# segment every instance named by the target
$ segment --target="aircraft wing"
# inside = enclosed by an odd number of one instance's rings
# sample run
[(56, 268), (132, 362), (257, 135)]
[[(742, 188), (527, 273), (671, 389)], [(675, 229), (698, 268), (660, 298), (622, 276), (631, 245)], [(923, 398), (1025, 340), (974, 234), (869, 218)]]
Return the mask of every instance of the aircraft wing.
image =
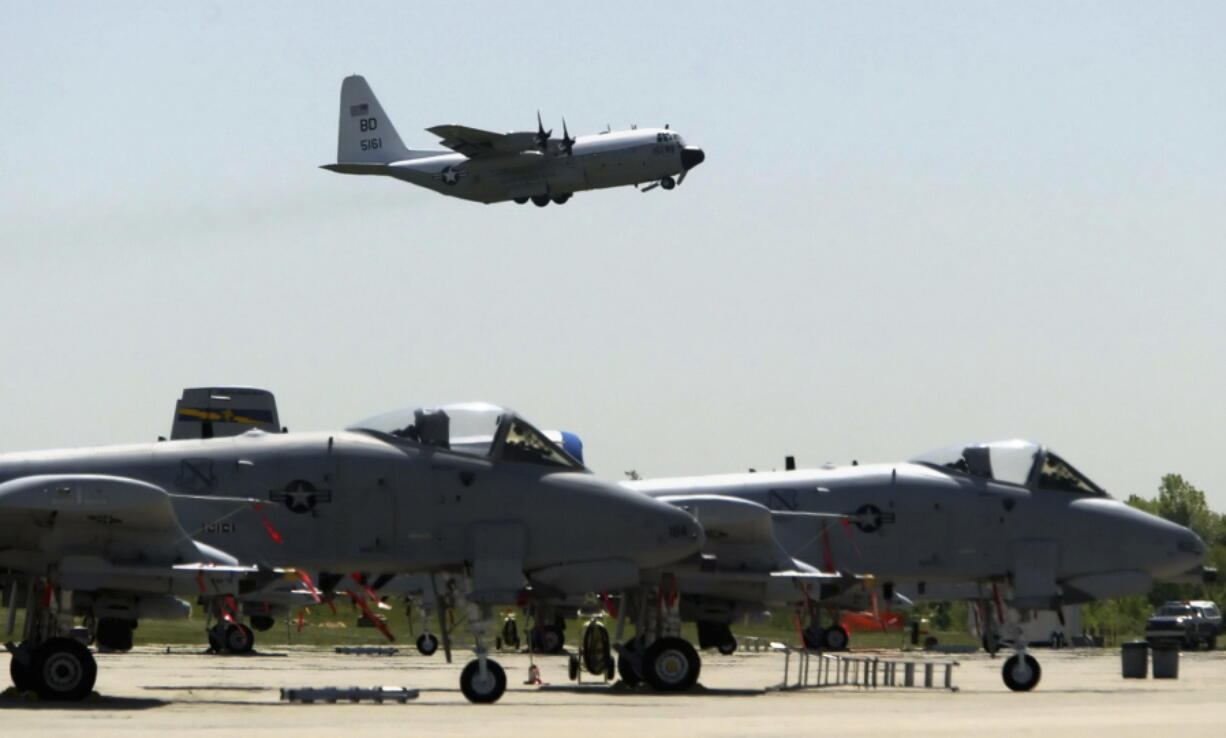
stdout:
[(485, 156), (496, 156), (526, 150), (531, 147), (531, 139), (520, 134), (504, 134), (453, 124), (431, 126), (428, 131), (440, 137), (442, 145), (469, 158), (475, 158)]

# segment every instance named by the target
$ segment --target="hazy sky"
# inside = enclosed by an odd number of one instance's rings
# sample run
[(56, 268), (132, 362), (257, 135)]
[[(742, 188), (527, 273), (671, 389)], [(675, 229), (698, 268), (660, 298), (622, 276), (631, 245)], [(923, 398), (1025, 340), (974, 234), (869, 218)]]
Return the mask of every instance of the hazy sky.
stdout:
[[(1154, 494), (1162, 473), (1181, 472), (1226, 511), (1226, 255), (1226, 5), (1219, 3), (527, 3), (8, 3), (0, 27), (0, 306), (4, 310), (0, 450), (151, 440), (168, 429), (181, 387), (233, 382), (273, 389), (291, 429), (325, 429), (401, 405), (474, 399), (507, 403), (541, 426), (579, 431), (595, 472), (613, 478), (634, 467), (647, 476), (772, 468), (791, 452), (802, 462), (899, 459), (958, 441), (1027, 436), (1047, 443), (1116, 495)], [(474, 205), (391, 180), (340, 176), (316, 168), (334, 160), (340, 79), (364, 73), (409, 147), (433, 147), (425, 126), (450, 122), (500, 130), (533, 129), (537, 108), (555, 128), (564, 114), (572, 132), (668, 123), (708, 155), (679, 190), (582, 192), (564, 206)]]

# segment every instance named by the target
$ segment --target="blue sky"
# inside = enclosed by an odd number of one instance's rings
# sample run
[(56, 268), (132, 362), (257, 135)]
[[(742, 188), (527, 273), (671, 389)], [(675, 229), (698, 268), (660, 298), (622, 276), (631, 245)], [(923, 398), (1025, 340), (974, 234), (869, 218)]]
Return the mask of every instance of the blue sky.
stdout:
[[(290, 428), (328, 428), (402, 404), (479, 398), (510, 404), (541, 425), (579, 431), (595, 471), (613, 478), (632, 467), (649, 476), (773, 467), (789, 452), (802, 462), (899, 459), (957, 441), (1020, 436), (1045, 441), (1118, 496), (1153, 493), (1162, 473), (1181, 472), (1226, 510), (1226, 470), (1220, 462), (1226, 404), (1226, 309), (1222, 296), (1226, 195), (1225, 8), (1217, 3), (661, 3), (575, 4), (9, 3), (1, 30), (0, 242), (5, 366), (0, 450), (146, 440), (166, 431), (181, 386), (235, 382), (274, 389)], [(499, 130), (532, 129), (538, 108), (554, 128), (564, 114), (573, 132), (669, 123), (709, 157), (676, 191), (581, 193), (564, 207), (478, 206), (391, 181), (333, 175), (316, 167), (334, 160), (339, 80), (363, 73), (409, 146), (433, 146), (427, 126), (451, 122)]]

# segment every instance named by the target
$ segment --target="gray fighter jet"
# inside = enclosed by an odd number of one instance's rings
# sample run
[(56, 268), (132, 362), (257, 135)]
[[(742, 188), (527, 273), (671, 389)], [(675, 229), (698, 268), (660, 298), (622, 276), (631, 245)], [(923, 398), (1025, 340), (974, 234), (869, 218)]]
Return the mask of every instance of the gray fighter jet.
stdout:
[(668, 191), (683, 182), (688, 172), (706, 159), (702, 149), (687, 145), (682, 136), (666, 127), (611, 131), (572, 138), (563, 119), (563, 136), (555, 139), (544, 127), (539, 114), (537, 131), (499, 133), (458, 125), (439, 125), (427, 129), (441, 138), (448, 151), (409, 150), (403, 143), (363, 76), (353, 75), (342, 81), (337, 161), (321, 168), (340, 173), (393, 177), (446, 195), (488, 204), (510, 200), (523, 204), (530, 200), (538, 206), (566, 203), (575, 192), (621, 186), (646, 184), (643, 192), (660, 187)]
[[(1204, 567), (1205, 545), (1191, 530), (1120, 503), (1052, 451), (1036, 443), (1019, 440), (956, 446), (899, 463), (662, 479), (623, 483), (626, 488), (666, 499), (678, 495), (726, 495), (757, 502), (775, 511), (776, 528), (788, 554), (827, 569), (874, 574), (887, 596), (897, 585), (922, 596), (929, 585), (975, 582), (978, 601), (1001, 622), (1004, 603), (1025, 611), (1148, 592), (1156, 580), (1192, 577), (1214, 578), (1217, 573)], [(1008, 633), (1017, 651), (1003, 666), (1003, 679), (1012, 690), (1029, 690), (1040, 681), (1040, 664), (1024, 650), (1024, 640)], [(847, 634), (836, 627), (811, 635), (814, 642), (845, 644)], [(842, 519), (814, 517), (814, 513), (842, 515)]]
[(11, 631), (18, 606), (27, 612), (21, 645), (9, 644), (13, 682), (51, 699), (82, 699), (93, 687), (97, 666), (85, 645), (66, 635), (74, 613), (84, 612), (115, 627), (133, 627), (137, 618), (175, 608), (175, 595), (231, 596), (278, 575), (270, 567), (289, 566), (339, 572), (458, 572), (465, 589), (461, 594), (473, 622), (477, 656), (461, 673), (461, 689), (472, 702), (495, 702), (505, 690), (505, 673), (487, 654), (485, 638), (494, 603), (515, 603), (527, 584), (561, 594), (637, 586), (642, 570), (654, 570), (699, 551), (704, 535), (694, 518), (678, 508), (594, 479), (580, 463), (513, 412), (483, 402), (401, 411), (334, 433), (270, 433), (256, 429), (240, 435), (90, 449), (0, 455), (0, 565), (6, 572)]

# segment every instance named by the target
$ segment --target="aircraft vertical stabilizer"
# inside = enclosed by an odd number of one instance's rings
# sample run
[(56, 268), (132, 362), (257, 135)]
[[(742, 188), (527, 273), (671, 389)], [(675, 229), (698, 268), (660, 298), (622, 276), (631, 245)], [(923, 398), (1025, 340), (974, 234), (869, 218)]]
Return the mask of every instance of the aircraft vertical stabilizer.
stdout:
[(340, 102), (337, 162), (379, 164), (412, 158), (413, 154), (405, 147), (392, 124), (365, 79), (358, 74), (343, 79)]

